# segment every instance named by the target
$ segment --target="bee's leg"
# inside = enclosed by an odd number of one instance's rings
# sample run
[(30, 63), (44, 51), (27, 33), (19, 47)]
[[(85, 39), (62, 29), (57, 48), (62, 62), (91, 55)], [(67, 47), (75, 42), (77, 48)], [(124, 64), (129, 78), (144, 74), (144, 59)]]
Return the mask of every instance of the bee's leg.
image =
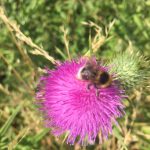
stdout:
[(90, 83), (87, 85), (87, 90), (90, 90), (90, 87), (94, 84)]
[(95, 83), (94, 86), (97, 90), (98, 88), (98, 87)]
[(97, 88), (96, 91), (96, 96), (99, 97), (99, 92)]
[(96, 89), (96, 96), (99, 97), (99, 91), (100, 93), (99, 89), (95, 83), (94, 86)]

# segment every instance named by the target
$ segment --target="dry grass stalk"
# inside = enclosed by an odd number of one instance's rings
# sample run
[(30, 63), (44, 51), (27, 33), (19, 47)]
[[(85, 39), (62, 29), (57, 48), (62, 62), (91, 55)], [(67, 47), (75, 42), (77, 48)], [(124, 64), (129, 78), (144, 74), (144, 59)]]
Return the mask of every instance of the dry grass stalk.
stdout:
[[(17, 43), (17, 40), (16, 42), (15, 37), (19, 40), (26, 44), (34, 49), (35, 50), (31, 51), (32, 54), (37, 55), (41, 55), (45, 57), (47, 59), (52, 63), (55, 64), (57, 63), (55, 59), (46, 52), (45, 50), (38, 46), (34, 43), (33, 42), (31, 39), (31, 38), (28, 37), (23, 34), (19, 28), (19, 26), (15, 23), (9, 20), (5, 14), (4, 11), (2, 7), (0, 7), (0, 17), (1, 19), (5, 24), (11, 33), (15, 32), (14, 33), (13, 39), (14, 39), (17, 46), (21, 53), (22, 53), (22, 51)], [(22, 55), (24, 55), (23, 53)]]
[[(89, 22), (84, 22), (81, 24), (86, 25), (92, 28), (93, 27), (96, 33), (93, 39), (92, 38), (90, 44), (92, 45), (88, 46), (91, 48), (92, 53), (96, 53), (99, 49), (105, 42), (111, 38), (112, 37), (108, 37), (109, 35), (109, 33), (115, 22), (115, 20), (114, 20), (106, 27), (105, 28), (105, 36), (102, 32), (102, 28), (95, 23), (91, 21)], [(86, 55), (88, 55), (89, 52), (85, 54)]]
[(62, 26), (62, 31), (64, 35), (63, 36), (65, 47), (67, 54), (69, 60), (71, 60), (71, 57), (69, 49), (69, 41), (67, 37), (68, 33), (68, 30), (63, 27)]

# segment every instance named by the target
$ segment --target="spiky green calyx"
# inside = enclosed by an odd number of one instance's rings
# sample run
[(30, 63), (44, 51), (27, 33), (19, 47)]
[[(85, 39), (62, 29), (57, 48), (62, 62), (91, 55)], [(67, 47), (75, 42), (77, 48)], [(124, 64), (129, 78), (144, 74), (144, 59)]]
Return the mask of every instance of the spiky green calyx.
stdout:
[(130, 49), (130, 52), (129, 50), (115, 55), (115, 56), (109, 63), (111, 70), (112, 73), (116, 74), (116, 78), (120, 80), (124, 87), (125, 88), (130, 88), (141, 85), (140, 86), (142, 87), (145, 86), (147, 82), (146, 82), (150, 75), (149, 63), (142, 55), (137, 52), (134, 51)]

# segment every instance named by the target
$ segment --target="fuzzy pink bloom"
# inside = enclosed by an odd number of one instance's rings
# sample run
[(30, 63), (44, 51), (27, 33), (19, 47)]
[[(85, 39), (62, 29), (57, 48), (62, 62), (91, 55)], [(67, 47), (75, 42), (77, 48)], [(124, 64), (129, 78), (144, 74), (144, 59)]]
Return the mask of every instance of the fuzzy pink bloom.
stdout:
[[(112, 80), (112, 84), (106, 88), (102, 88), (98, 89), (100, 95), (96, 95), (96, 89), (93, 85), (90, 89), (87, 89), (88, 82), (80, 80), (76, 77), (81, 67), (85, 66), (87, 60), (83, 58), (82, 59), (76, 60), (70, 61), (72, 62), (67, 61), (57, 66), (56, 70), (47, 70), (47, 75), (41, 78), (40, 82), (38, 86), (38, 91), (36, 95), (37, 99), (37, 103), (40, 104), (40, 110), (44, 113), (46, 126), (52, 129), (52, 133), (58, 136), (68, 131), (67, 143), (73, 144), (78, 138), (78, 142), (83, 145), (91, 142), (96, 140), (97, 135), (101, 135), (99, 140), (106, 139), (112, 132), (112, 122), (117, 123), (116, 118), (121, 117), (124, 111), (123, 110), (124, 107), (121, 101), (124, 98), (123, 91), (119, 89), (118, 82)], [(98, 68), (109, 72), (108, 68), (101, 66)], [(93, 60), (95, 64), (97, 60)]]

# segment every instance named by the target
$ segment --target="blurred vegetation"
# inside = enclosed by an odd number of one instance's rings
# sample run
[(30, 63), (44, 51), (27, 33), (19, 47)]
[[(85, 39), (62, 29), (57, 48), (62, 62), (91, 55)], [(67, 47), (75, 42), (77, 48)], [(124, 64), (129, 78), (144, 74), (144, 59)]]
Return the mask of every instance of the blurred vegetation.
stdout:
[[(43, 72), (43, 68), (47, 66), (52, 68), (54, 63), (53, 57), (57, 60), (63, 60), (68, 59), (68, 48), (72, 58), (86, 54), (89, 49), (93, 46), (91, 42), (98, 46), (94, 47), (98, 57), (105, 59), (111, 58), (116, 53), (126, 50), (130, 42), (135, 48), (150, 59), (150, 0), (102, 0), (97, 1), (95, 0), (45, 0), (1, 0), (0, 3), (0, 86), (0, 150), (10, 149), (23, 150), (29, 150), (33, 149), (40, 150), (52, 150), (85, 149), (78, 145), (72, 146), (63, 143), (63, 137), (59, 139), (49, 134), (49, 130), (43, 127), (42, 120), (36, 109), (34, 102), (34, 93), (39, 77)], [(126, 149), (133, 150), (150, 150), (150, 92), (149, 88), (141, 88), (139, 89), (134, 89), (128, 100), (124, 101), (126, 108), (126, 116), (120, 120), (120, 129), (114, 128), (113, 135), (109, 137), (109, 140), (99, 145), (98, 142), (94, 145), (85, 148), (89, 150), (95, 149), (98, 150), (104, 149), (111, 150), (122, 150)], [(3, 15), (3, 8), (5, 13)]]

